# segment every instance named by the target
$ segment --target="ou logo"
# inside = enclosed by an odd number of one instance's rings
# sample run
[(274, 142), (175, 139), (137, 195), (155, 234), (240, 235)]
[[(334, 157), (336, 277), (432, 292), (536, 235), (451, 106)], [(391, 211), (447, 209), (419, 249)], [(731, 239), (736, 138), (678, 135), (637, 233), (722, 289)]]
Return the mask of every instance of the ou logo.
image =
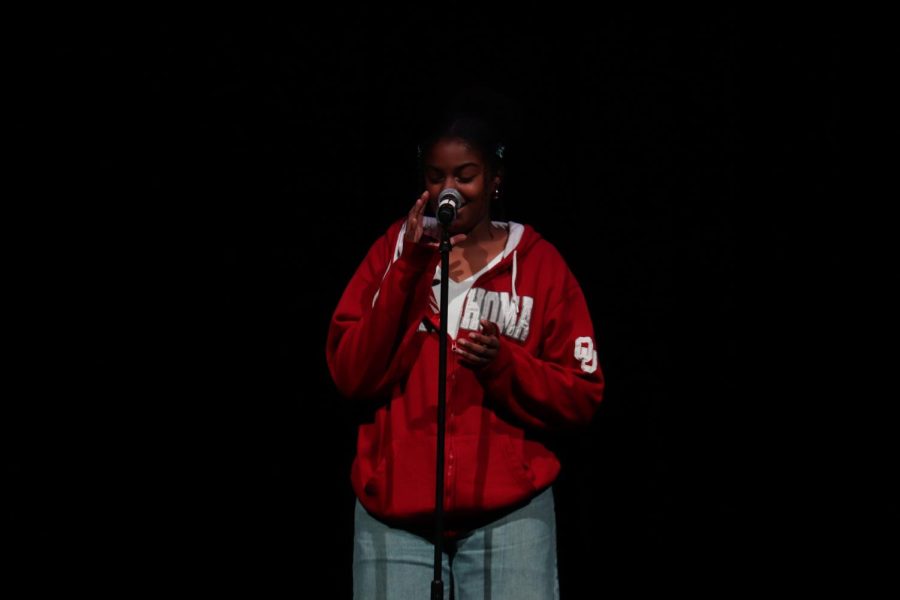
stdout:
[(583, 336), (576, 339), (574, 350), (574, 357), (581, 362), (581, 369), (587, 373), (592, 373), (596, 371), (598, 365), (597, 354), (593, 341), (590, 337)]

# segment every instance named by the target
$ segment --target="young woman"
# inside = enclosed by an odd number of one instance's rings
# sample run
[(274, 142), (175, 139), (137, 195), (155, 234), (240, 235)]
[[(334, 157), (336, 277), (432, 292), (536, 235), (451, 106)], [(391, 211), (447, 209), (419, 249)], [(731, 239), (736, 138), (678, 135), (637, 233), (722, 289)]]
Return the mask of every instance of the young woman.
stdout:
[(581, 288), (558, 251), (529, 225), (492, 219), (492, 208), (503, 190), (505, 141), (491, 122), (476, 114), (452, 114), (419, 145), (424, 190), (407, 215), (393, 223), (373, 245), (351, 279), (332, 317), (326, 348), (327, 361), (336, 386), (343, 395), (370, 407), (371, 417), (361, 422), (350, 480), (357, 497), (353, 564), (354, 598), (425, 598), (433, 578), (439, 332), (440, 258), (435, 200), (445, 188), (455, 188), (464, 200), (452, 225), (449, 282), (445, 465), (444, 597), (464, 600), (479, 598), (558, 599), (555, 508), (552, 487), (561, 466), (551, 447), (553, 437), (589, 423), (602, 397), (605, 382), (598, 364), (593, 326)]

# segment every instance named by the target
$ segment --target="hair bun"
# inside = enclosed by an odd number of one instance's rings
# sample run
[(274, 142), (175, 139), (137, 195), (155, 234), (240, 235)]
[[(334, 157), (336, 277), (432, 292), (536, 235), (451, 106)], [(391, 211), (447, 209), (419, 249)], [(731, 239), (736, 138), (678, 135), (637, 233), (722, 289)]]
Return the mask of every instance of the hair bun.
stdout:
[(475, 85), (462, 88), (450, 98), (446, 107), (446, 114), (467, 115), (484, 120), (496, 129), (499, 138), (505, 140), (510, 138), (517, 127), (518, 112), (510, 97), (492, 88), (481, 85)]
[(448, 98), (436, 106), (430, 105), (423, 106), (424, 110), (416, 120), (417, 158), (421, 161), (426, 148), (430, 147), (434, 140), (441, 135), (449, 133), (461, 136), (474, 142), (497, 160), (505, 162), (508, 157), (510, 146), (517, 147), (516, 139), (522, 122), (519, 107), (504, 93), (484, 85), (474, 85), (460, 88)]

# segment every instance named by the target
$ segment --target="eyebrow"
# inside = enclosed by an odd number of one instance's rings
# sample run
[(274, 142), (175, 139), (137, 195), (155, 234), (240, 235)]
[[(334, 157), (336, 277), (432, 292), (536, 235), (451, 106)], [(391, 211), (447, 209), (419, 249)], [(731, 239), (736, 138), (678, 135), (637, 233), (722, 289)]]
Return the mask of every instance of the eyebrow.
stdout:
[[(479, 166), (478, 163), (470, 162), (461, 165), (455, 168), (457, 169), (454, 170), (460, 170), (466, 167), (471, 166)], [(426, 168), (430, 169), (441, 170), (437, 166), (429, 164), (430, 165), (426, 165)]]

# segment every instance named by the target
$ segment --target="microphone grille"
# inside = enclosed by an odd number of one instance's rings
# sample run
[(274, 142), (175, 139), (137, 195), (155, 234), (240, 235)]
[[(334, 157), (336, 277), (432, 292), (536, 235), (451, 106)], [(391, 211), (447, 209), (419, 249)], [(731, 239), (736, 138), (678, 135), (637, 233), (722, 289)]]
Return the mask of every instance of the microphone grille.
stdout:
[(456, 189), (452, 188), (448, 188), (439, 193), (438, 203), (439, 205), (443, 203), (448, 200), (454, 201), (459, 205), (462, 201), (462, 196)]

